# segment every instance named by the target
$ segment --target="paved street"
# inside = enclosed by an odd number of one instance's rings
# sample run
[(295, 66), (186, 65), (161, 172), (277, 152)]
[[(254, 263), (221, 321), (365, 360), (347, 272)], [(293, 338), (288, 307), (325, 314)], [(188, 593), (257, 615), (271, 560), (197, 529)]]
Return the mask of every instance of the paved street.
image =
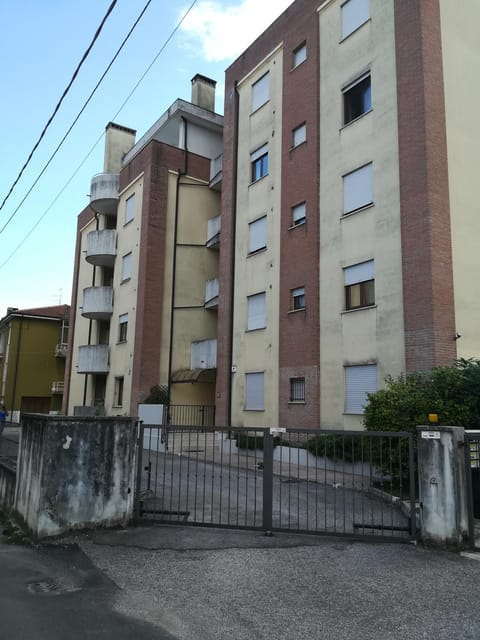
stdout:
[(157, 526), (110, 532), (100, 532), (78, 538), (81, 548), (121, 589), (115, 599), (115, 610), (167, 628), (175, 638), (186, 640), (402, 640), (478, 640), (480, 636), (480, 554), (464, 557), (451, 553), (428, 550), (409, 544), (379, 544), (355, 543), (344, 539), (280, 534), (270, 537), (255, 532), (172, 526)]

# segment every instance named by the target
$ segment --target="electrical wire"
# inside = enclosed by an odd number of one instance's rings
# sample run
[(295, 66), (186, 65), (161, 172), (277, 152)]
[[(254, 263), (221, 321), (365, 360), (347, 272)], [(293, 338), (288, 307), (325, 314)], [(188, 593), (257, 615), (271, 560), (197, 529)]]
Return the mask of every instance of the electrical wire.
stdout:
[(17, 213), (36, 185), (60, 149), (82, 114), (99, 87), (118, 56), (131, 35), (146, 11), (152, 0), (148, 1), (137, 18), (112, 59), (105, 70), (87, 99), (79, 112), (56, 148), (23, 198), (0, 230), (0, 234), (2, 233)]
[(0, 211), (1, 211), (20, 179), (26, 167), (27, 167), (50, 125), (55, 117), (64, 99), (68, 93), (76, 78), (82, 66), (89, 54), (100, 34), (106, 21), (113, 10), (118, 0), (112, 0), (112, 1), (105, 15), (96, 31), (92, 40), (76, 68), (70, 81), (65, 89), (52, 114), (48, 120), (37, 141), (31, 151), (27, 159), (2, 202), (0, 206)]
[[(0, 270), (6, 265), (32, 234), (52, 208), (80, 170), (104, 136), (104, 131), (102, 133), (82, 160), (71, 176), (35, 224), (16, 247), (0, 265)], [(112, 122), (121, 112), (161, 54), (165, 49), (193, 8), (198, 0), (194, 0), (191, 4), (163, 44), (159, 51), (139, 79), (120, 107), (111, 119)]]

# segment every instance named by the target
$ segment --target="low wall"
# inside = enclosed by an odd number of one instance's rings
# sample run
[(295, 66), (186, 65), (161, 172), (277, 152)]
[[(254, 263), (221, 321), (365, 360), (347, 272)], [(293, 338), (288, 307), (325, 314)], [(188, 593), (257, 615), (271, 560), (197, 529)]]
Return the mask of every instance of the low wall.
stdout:
[(136, 422), (133, 418), (86, 418), (23, 414), (22, 433), (18, 461), (18, 475), (14, 507), (15, 513), (37, 539), (58, 535), (70, 530), (76, 529), (125, 525), (132, 518), (134, 493)]
[(0, 462), (0, 510), (7, 514), (10, 512), (14, 505), (16, 477), (15, 468), (7, 463)]

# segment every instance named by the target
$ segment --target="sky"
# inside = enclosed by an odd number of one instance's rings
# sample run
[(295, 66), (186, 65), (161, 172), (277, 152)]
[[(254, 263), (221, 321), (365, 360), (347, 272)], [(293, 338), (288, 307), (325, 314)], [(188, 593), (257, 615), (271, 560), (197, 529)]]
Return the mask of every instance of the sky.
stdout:
[(103, 171), (104, 127), (111, 121), (135, 129), (139, 138), (177, 98), (191, 100), (191, 79), (198, 72), (217, 81), (216, 111), (223, 114), (224, 71), (247, 46), (291, 4), (289, 0), (152, 0), (117, 58), (62, 144), (62, 140), (149, 0), (118, 0), (54, 118), (11, 194), (7, 196), (59, 101), (113, 0), (24, 0), (20, 2), (0, 0), (0, 17), (3, 27), (0, 42), (0, 66), (2, 89), (0, 105), (1, 139), (0, 205), (7, 198), (0, 210), (0, 318), (6, 314), (8, 306), (24, 309), (70, 303), (77, 216), (88, 203), (91, 177)]

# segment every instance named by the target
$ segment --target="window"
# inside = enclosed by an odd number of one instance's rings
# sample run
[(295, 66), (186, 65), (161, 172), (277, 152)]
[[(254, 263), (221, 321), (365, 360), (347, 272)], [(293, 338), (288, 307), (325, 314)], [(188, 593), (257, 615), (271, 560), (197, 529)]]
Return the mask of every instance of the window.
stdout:
[(126, 342), (127, 338), (128, 318), (128, 313), (119, 316), (119, 336), (118, 341), (121, 342)]
[(122, 275), (121, 277), (122, 281), (128, 280), (131, 276), (131, 269), (132, 253), (128, 253), (122, 257)]
[(266, 325), (265, 308), (265, 303), (266, 297), (265, 292), (249, 296), (248, 295), (247, 301), (248, 309), (247, 330), (263, 329)]
[(263, 76), (256, 82), (252, 86), (252, 112), (256, 111), (259, 108), (269, 100), (269, 74), (268, 72)]
[(132, 220), (133, 220), (134, 216), (135, 206), (135, 194), (131, 195), (126, 201), (125, 206), (125, 224), (126, 224)]
[(306, 142), (306, 125), (304, 122), (303, 124), (293, 130), (293, 147), (295, 147), (305, 142)]
[(120, 407), (123, 406), (124, 377), (115, 377), (114, 401), (114, 406)]
[(304, 287), (300, 287), (291, 290), (291, 310), (300, 310), (305, 308), (305, 291)]
[(342, 38), (345, 38), (368, 20), (370, 16), (369, 5), (369, 0), (348, 0), (341, 6), (342, 22)]
[(251, 179), (253, 183), (268, 174), (268, 145), (266, 144), (261, 147), (251, 154), (251, 165), (252, 169), (251, 174)]
[(306, 201), (296, 205), (292, 207), (292, 221), (294, 226), (300, 225), (306, 223)]
[(370, 163), (344, 176), (343, 177), (344, 207), (344, 214), (349, 213), (367, 206), (373, 204), (373, 165)]
[(290, 378), (290, 395), (289, 402), (305, 402), (305, 378), (301, 377), (296, 378)]
[(267, 244), (266, 240), (267, 232), (267, 218), (268, 217), (264, 216), (250, 223), (249, 224), (249, 254), (254, 253), (266, 248)]
[(345, 372), (345, 412), (353, 414), (363, 414), (365, 405), (368, 399), (367, 394), (376, 392), (377, 388), (377, 364), (361, 365), (348, 366), (344, 368)]
[(344, 269), (345, 293), (345, 309), (349, 310), (375, 305), (374, 267), (374, 261), (370, 260)]
[(247, 373), (245, 377), (246, 378), (245, 401), (245, 410), (264, 410), (264, 372), (259, 373)]
[(305, 61), (307, 56), (307, 52), (306, 43), (301, 44), (298, 48), (294, 50), (293, 55), (293, 68), (297, 67), (300, 64)]
[(344, 124), (347, 124), (362, 115), (371, 110), (371, 77), (369, 75), (357, 81), (352, 85), (343, 90), (344, 114)]

